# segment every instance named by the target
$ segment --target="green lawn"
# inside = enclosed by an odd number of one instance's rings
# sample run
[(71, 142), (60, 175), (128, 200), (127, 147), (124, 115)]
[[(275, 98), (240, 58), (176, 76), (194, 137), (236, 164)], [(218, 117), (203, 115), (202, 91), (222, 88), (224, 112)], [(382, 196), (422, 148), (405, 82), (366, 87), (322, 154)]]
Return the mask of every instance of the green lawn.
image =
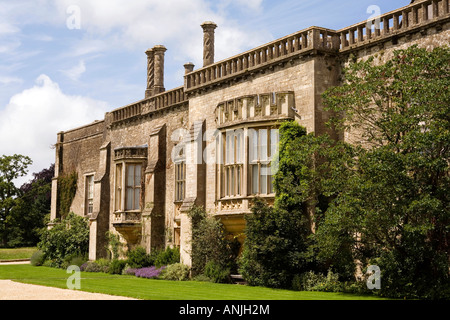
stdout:
[[(182, 282), (177, 281), (154, 280), (122, 275), (112, 275), (101, 273), (91, 273), (81, 272), (81, 290), (91, 292), (110, 294), (150, 300), (371, 300), (380, 298), (372, 296), (359, 296), (350, 294), (315, 292), (303, 292), (237, 285), (223, 284), (216, 284), (207, 282), (187, 281)], [(0, 265), (0, 279), (8, 279), (20, 282), (62, 288), (66, 288), (66, 282), (69, 276), (65, 270), (45, 267), (36, 267), (29, 265)]]
[(38, 249), (35, 247), (26, 247), (22, 248), (11, 248), (13, 249), (5, 248), (0, 248), (0, 261), (3, 260), (25, 259), (30, 259), (32, 255)]

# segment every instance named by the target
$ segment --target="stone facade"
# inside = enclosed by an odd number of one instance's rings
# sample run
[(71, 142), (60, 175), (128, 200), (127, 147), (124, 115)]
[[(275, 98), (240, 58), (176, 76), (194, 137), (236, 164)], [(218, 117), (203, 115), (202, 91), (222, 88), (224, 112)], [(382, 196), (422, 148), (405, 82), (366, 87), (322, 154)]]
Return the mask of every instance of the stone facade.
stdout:
[(448, 0), (417, 1), (407, 6), (383, 15), (373, 21), (359, 23), (340, 30), (311, 27), (222, 61), (214, 63), (214, 31), (217, 26), (212, 21), (201, 24), (204, 31), (204, 51), (202, 68), (195, 70), (192, 63), (185, 64), (184, 86), (167, 91), (164, 87), (164, 46), (156, 46), (146, 52), (148, 64), (145, 99), (106, 113), (104, 120), (57, 134), (55, 176), (53, 181), (51, 219), (58, 218), (57, 198), (58, 178), (75, 171), (78, 175), (78, 188), (70, 210), (90, 219), (90, 260), (106, 256), (106, 231), (116, 233), (128, 248), (140, 245), (149, 250), (179, 245), (183, 263), (190, 265), (190, 240), (191, 228), (187, 212), (193, 204), (204, 206), (208, 213), (220, 217), (228, 232), (242, 241), (245, 224), (244, 215), (250, 212), (252, 198), (258, 195), (272, 202), (275, 196), (270, 186), (272, 160), (277, 140), (277, 127), (281, 121), (292, 119), (316, 134), (328, 133), (336, 138), (351, 141), (358, 141), (358, 134), (350, 131), (339, 137), (325, 125), (330, 115), (323, 109), (321, 94), (329, 87), (339, 85), (341, 70), (352, 59), (364, 59), (374, 55), (380, 63), (392, 56), (393, 50), (407, 47), (414, 44), (429, 48), (448, 44), (450, 19)]

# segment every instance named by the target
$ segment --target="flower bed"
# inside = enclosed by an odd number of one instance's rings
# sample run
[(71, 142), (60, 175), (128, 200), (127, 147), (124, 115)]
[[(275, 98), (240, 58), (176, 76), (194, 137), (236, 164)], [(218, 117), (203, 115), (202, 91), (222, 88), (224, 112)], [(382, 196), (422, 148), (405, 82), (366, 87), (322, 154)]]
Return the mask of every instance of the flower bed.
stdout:
[(140, 277), (152, 279), (153, 278), (158, 278), (163, 270), (165, 269), (165, 266), (159, 267), (161, 268), (157, 268), (154, 266), (150, 267), (148, 267), (137, 269), (135, 271), (135, 276)]

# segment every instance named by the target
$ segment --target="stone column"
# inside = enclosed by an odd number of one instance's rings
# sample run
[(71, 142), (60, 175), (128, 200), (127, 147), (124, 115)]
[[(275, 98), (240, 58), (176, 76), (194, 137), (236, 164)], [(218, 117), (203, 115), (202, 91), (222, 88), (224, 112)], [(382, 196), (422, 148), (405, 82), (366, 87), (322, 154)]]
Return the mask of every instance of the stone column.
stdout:
[(98, 170), (94, 177), (94, 195), (93, 212), (89, 217), (89, 225), (90, 229), (89, 236), (89, 260), (96, 260), (100, 258), (106, 258), (107, 254), (106, 249), (107, 242), (105, 234), (109, 230), (110, 214), (110, 181), (109, 177), (110, 173), (110, 155), (111, 143), (107, 142), (101, 146), (100, 151), (99, 163)]
[(154, 128), (150, 134), (148, 149), (148, 158), (145, 173), (144, 206), (142, 214), (142, 244), (150, 253), (152, 249), (164, 249), (165, 239), (165, 235), (164, 231), (165, 225), (165, 201), (166, 179), (166, 125), (164, 124)]
[(161, 93), (165, 91), (164, 84), (164, 55), (167, 50), (164, 46), (160, 45), (157, 45), (152, 49), (154, 54), (154, 95)]
[(56, 151), (55, 162), (54, 177), (52, 180), (51, 203), (51, 209), (50, 220), (52, 221), (59, 217), (58, 209), (57, 203), (58, 203), (57, 199), (58, 195), (58, 178), (60, 174), (63, 170), (63, 161), (62, 157), (64, 137), (64, 132), (59, 132), (57, 135)]
[(149, 49), (146, 51), (147, 59), (147, 86), (145, 94), (146, 99), (147, 98), (153, 96), (154, 92), (154, 64), (154, 54), (153, 49)]
[(185, 72), (184, 81), (184, 85), (185, 89), (187, 89), (191, 87), (190, 78), (186, 76), (190, 73), (193, 72), (194, 68), (195, 65), (191, 62), (184, 64)]
[(204, 32), (203, 47), (203, 67), (210, 65), (214, 63), (214, 54), (215, 30), (217, 26), (214, 22), (208, 21), (203, 23), (201, 26), (202, 27)]

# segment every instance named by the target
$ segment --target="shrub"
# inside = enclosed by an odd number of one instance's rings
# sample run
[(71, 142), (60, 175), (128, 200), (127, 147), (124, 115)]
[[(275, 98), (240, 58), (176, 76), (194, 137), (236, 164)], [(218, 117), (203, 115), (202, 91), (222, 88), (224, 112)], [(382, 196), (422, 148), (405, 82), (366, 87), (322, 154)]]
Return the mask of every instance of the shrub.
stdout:
[(161, 276), (162, 279), (167, 280), (184, 281), (189, 279), (190, 268), (187, 266), (181, 263), (174, 263), (176, 264), (169, 265), (165, 268)]
[(147, 267), (151, 266), (152, 263), (151, 258), (146, 252), (145, 248), (141, 247), (138, 247), (134, 249), (127, 252), (127, 264), (132, 268), (140, 268)]
[(180, 255), (179, 248), (168, 248), (163, 251), (158, 252), (154, 260), (154, 265), (159, 268), (159, 267), (174, 264), (179, 262), (180, 260)]
[(339, 275), (329, 270), (326, 276), (322, 274), (311, 271), (298, 275), (294, 276), (292, 284), (292, 289), (300, 291), (312, 291), (335, 292), (340, 292), (344, 291), (344, 284), (339, 281)]
[(62, 263), (60, 267), (64, 269), (65, 269), (72, 265), (75, 265), (79, 267), (83, 264), (88, 260), (87, 255), (72, 254), (65, 257), (64, 258)]
[(192, 263), (192, 274), (195, 276), (203, 273), (207, 262), (213, 260), (221, 264), (223, 268), (227, 267), (237, 271), (236, 260), (239, 250), (240, 244), (236, 239), (232, 239), (227, 234), (223, 225), (219, 219), (207, 214), (204, 208), (193, 206), (188, 214), (192, 224), (192, 249), (191, 253)]
[(30, 262), (31, 265), (36, 266), (42, 266), (45, 260), (45, 257), (43, 252), (39, 250), (35, 252), (34, 252), (31, 257)]
[(152, 279), (157, 278), (161, 275), (161, 272), (166, 268), (163, 266), (159, 268), (158, 268), (154, 266), (150, 267), (142, 268), (136, 270), (135, 272), (135, 276), (139, 277)]
[(70, 213), (59, 223), (55, 225), (50, 229), (43, 229), (41, 236), (41, 240), (38, 245), (39, 250), (43, 252), (46, 260), (51, 260), (53, 265), (60, 267), (63, 263), (66, 257), (81, 256), (88, 253), (89, 245), (89, 230), (88, 221), (86, 218), (78, 216), (73, 213)]
[(122, 272), (123, 275), (135, 275), (135, 271), (136, 273), (137, 268), (132, 268), (127, 264), (126, 264)]
[(198, 274), (200, 275), (196, 275), (192, 280), (194, 281), (205, 282), (212, 282), (212, 280), (210, 278), (203, 274)]
[(80, 266), (80, 271), (89, 272), (104, 272), (104, 271), (100, 265), (93, 261), (88, 261)]
[(204, 275), (209, 278), (212, 282), (219, 283), (229, 283), (230, 281), (230, 270), (229, 268), (225, 268), (220, 264), (214, 261), (210, 261), (206, 264), (205, 268)]
[(100, 272), (108, 273), (109, 271), (109, 267), (111, 263), (111, 260), (105, 259), (99, 259), (95, 261), (98, 266), (99, 266), (101, 270)]
[(108, 273), (113, 274), (122, 274), (123, 269), (125, 268), (126, 262), (125, 260), (121, 260), (115, 259), (116, 260), (112, 260), (109, 267)]

